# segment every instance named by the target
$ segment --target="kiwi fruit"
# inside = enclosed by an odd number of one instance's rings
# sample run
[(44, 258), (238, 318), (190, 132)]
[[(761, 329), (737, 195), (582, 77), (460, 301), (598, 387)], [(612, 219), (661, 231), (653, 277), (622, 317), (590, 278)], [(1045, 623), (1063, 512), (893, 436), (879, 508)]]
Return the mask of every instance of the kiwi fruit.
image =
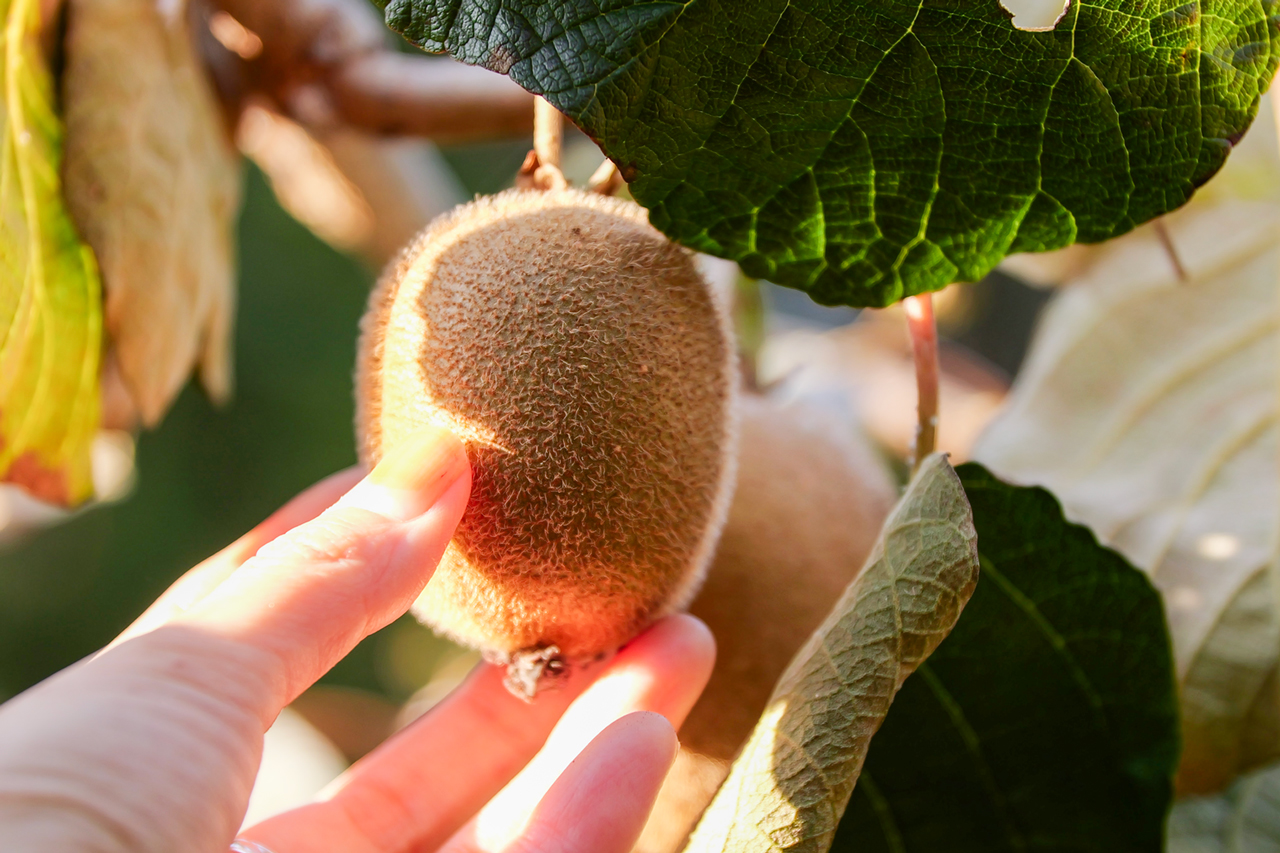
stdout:
[(708, 624), (717, 640), (717, 659), (708, 686), (680, 729), (681, 752), (666, 781), (636, 851), (643, 853), (673, 853), (678, 850), (728, 772), (729, 764), (752, 731), (786, 665), (821, 623), (862, 567), (898, 494), (888, 468), (867, 440), (846, 422), (812, 403), (781, 404), (761, 395), (743, 396), (737, 489), (719, 545), (703, 586), (689, 610)]
[(687, 606), (699, 586), (727, 512), (734, 480), (738, 375), (727, 306), (700, 276), (689, 252), (673, 244), (648, 224), (646, 212), (634, 203), (576, 190), (511, 190), (464, 205), (435, 220), (382, 276), (362, 325), (356, 380), (358, 446), (366, 464), (427, 423), (448, 427), (463, 438), (473, 467), (470, 505), (434, 575), (412, 609), (419, 618), (446, 636), (507, 665), (511, 689), (530, 698), (549, 675), (612, 652), (657, 618)]

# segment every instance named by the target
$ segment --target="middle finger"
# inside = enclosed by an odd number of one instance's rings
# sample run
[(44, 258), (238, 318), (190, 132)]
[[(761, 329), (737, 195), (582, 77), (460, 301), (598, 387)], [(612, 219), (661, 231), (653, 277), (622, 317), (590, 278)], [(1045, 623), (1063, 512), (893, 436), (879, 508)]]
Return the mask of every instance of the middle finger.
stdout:
[(635, 710), (661, 712), (677, 729), (705, 684), (714, 660), (714, 642), (705, 626), (693, 617), (682, 615), (663, 620), (626, 647), (598, 673), (579, 673), (560, 689), (542, 694), (528, 705), (505, 691), (500, 668), (484, 665), (436, 708), (351, 767), (326, 793), (327, 799), (266, 820), (245, 833), (248, 838), (291, 853), (320, 853), (338, 849), (351, 853), (391, 853), (437, 849), (478, 812), (505, 815), (510, 832), (520, 829), (544, 792), (578, 752), (608, 723)]

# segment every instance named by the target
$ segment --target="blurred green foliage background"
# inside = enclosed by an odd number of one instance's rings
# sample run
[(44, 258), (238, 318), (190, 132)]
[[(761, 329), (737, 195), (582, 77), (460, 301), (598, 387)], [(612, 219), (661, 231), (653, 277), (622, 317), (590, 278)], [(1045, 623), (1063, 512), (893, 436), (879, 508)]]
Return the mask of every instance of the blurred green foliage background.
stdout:
[[(240, 283), (236, 338), (237, 386), (232, 404), (218, 410), (193, 385), (187, 388), (160, 427), (137, 438), (137, 486), (125, 500), (94, 508), (0, 549), (0, 699), (11, 696), (108, 643), (181, 573), (243, 533), (296, 493), (329, 473), (354, 464), (352, 377), (357, 327), (375, 273), (323, 243), (281, 209), (260, 171), (247, 164), (244, 202), (239, 227)], [(325, 682), (363, 688), (400, 701), (422, 682), (444, 646), (407, 618), (367, 640), (325, 678)], [(509, 184), (529, 143), (522, 141), (469, 146), (445, 153), (469, 192), (493, 192)]]

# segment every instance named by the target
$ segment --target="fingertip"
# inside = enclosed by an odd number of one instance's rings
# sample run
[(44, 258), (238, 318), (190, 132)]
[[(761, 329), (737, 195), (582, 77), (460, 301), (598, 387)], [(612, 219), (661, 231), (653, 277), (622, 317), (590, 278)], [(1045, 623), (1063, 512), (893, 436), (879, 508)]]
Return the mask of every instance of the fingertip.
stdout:
[(443, 427), (428, 425), (388, 450), (372, 471), (339, 501), (339, 505), (369, 510), (399, 521), (408, 520), (427, 511), (460, 488), (469, 494), (471, 478), (470, 464), (462, 439)]
[(710, 629), (702, 620), (688, 613), (678, 613), (664, 618), (640, 635), (624, 649), (620, 656), (648, 657), (655, 655), (665, 660), (678, 662), (685, 682), (697, 684), (699, 693), (710, 677), (716, 658), (716, 641)]
[(605, 729), (601, 736), (610, 735), (624, 739), (630, 743), (632, 750), (645, 759), (652, 759), (653, 766), (663, 768), (660, 777), (664, 777), (677, 756), (679, 745), (677, 733), (668, 719), (660, 713), (652, 711), (636, 711), (620, 718)]
[(668, 618), (673, 624), (673, 630), (677, 631), (681, 639), (682, 646), (691, 659), (702, 663), (708, 678), (714, 665), (717, 653), (716, 639), (709, 626), (699, 618), (689, 613), (679, 613)]
[(422, 427), (393, 446), (384, 450), (383, 456), (367, 477), (371, 482), (385, 487), (415, 491), (428, 487), (433, 480), (437, 479), (438, 473), (452, 472), (455, 477), (459, 469), (469, 466), (463, 443), (458, 436), (446, 428), (432, 424)]
[(622, 853), (633, 849), (679, 749), (674, 729), (663, 715), (647, 711), (638, 711), (623, 716), (601, 730), (555, 781), (537, 805), (520, 835), (526, 849), (554, 849), (603, 853)]
[(566, 770), (564, 776), (574, 774), (573, 764), (581, 762), (598, 762), (624, 774), (634, 786), (636, 798), (650, 807), (678, 754), (679, 744), (677, 733), (671, 723), (663, 714), (652, 711), (636, 711), (617, 719), (600, 732)]
[(455, 526), (465, 510), (469, 500), (472, 481), (470, 467), (465, 462), (465, 457), (463, 466), (454, 470), (450, 481), (441, 493), (435, 498), (428, 511), (434, 511), (453, 519), (451, 526)]

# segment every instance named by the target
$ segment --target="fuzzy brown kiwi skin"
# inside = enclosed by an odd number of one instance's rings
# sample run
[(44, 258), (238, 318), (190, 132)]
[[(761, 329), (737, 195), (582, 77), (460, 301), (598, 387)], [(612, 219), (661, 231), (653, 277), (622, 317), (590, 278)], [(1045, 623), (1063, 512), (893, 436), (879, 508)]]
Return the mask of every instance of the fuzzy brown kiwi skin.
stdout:
[[(363, 322), (356, 381), (358, 442), (366, 465), (426, 422), (447, 426), (463, 437), (473, 468), (472, 497), (460, 527), (413, 612), (439, 631), (517, 669), (522, 661), (563, 669), (610, 653), (656, 619), (684, 607), (696, 592), (727, 512), (735, 472), (737, 371), (728, 311), (698, 274), (689, 253), (661, 237), (635, 204), (578, 191), (516, 191), (472, 202), (437, 220), (382, 277)], [(512, 672), (526, 694), (537, 690), (542, 675)]]
[(758, 395), (743, 397), (737, 491), (712, 566), (690, 611), (708, 624), (717, 640), (717, 660), (707, 687), (679, 731), (681, 753), (665, 783), (636, 853), (675, 853), (726, 775), (730, 762), (755, 725), (783, 671), (862, 567), (897, 496), (890, 473), (867, 441), (827, 413), (802, 404), (784, 406)]

